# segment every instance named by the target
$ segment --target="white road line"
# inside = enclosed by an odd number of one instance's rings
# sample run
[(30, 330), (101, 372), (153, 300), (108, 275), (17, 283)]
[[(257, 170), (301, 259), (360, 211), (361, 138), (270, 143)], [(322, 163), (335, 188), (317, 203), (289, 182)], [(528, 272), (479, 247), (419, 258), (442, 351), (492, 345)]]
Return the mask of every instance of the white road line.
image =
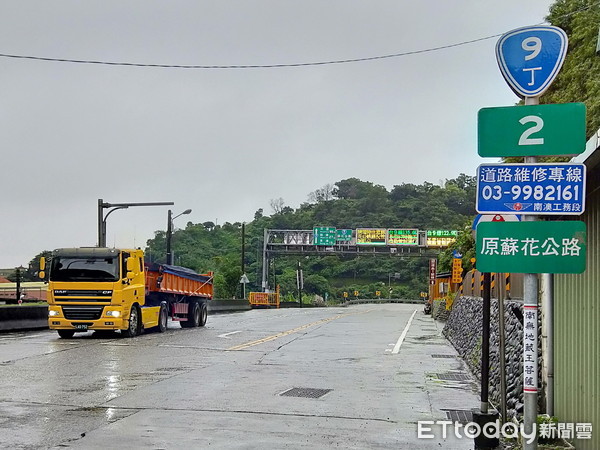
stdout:
[(412, 322), (417, 311), (416, 309), (411, 316), (407, 324), (392, 351), (392, 354), (396, 354), (398, 353), (403, 342), (408, 332), (410, 326)]
[(218, 335), (218, 337), (222, 338), (226, 338), (231, 335), (235, 334), (240, 333), (243, 331), (241, 330), (237, 331), (235, 331)]

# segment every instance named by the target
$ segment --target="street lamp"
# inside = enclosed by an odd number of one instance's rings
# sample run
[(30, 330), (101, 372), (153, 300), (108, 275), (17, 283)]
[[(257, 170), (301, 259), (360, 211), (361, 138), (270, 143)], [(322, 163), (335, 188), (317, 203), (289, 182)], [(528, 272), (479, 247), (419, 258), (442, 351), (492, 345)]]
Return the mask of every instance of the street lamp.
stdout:
[(166, 248), (167, 264), (172, 265), (173, 263), (173, 255), (171, 249), (171, 245), (173, 225), (173, 220), (182, 215), (190, 214), (192, 211), (190, 208), (177, 215), (173, 217), (172, 212), (169, 208), (168, 213), (167, 229), (166, 240)]
[[(101, 199), (98, 199), (98, 247), (106, 247), (106, 221), (108, 216), (114, 211), (120, 209), (126, 209), (130, 207), (143, 206), (167, 206), (174, 205), (174, 202), (161, 202), (139, 203), (119, 203), (113, 204), (105, 202)], [(113, 208), (108, 211), (104, 216), (104, 209), (108, 208)]]

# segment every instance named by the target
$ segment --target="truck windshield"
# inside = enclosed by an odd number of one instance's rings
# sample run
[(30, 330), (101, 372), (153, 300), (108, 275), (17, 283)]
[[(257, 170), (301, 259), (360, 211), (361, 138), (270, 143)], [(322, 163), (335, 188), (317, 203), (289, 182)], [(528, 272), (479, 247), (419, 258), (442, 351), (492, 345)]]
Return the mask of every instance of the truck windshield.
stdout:
[(65, 257), (55, 256), (52, 260), (50, 275), (50, 281), (119, 281), (119, 261), (118, 257)]

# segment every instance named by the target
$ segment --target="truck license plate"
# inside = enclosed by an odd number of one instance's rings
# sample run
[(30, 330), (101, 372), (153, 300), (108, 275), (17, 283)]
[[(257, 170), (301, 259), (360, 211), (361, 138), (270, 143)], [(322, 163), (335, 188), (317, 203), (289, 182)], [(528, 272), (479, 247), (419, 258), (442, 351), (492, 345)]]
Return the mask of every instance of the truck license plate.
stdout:
[(75, 327), (78, 330), (87, 331), (88, 329), (88, 325), (86, 324), (76, 324)]

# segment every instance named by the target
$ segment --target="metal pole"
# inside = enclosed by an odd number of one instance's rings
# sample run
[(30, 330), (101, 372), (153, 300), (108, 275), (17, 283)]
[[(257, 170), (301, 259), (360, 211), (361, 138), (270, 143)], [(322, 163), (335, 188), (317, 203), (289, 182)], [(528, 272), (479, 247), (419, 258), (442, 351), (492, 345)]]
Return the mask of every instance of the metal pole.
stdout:
[[(157, 202), (135, 203), (116, 203), (112, 204), (103, 202), (103, 199), (98, 199), (98, 247), (106, 247), (106, 219), (110, 213), (118, 209), (126, 209), (130, 207), (143, 206), (165, 206), (174, 205), (174, 202)], [(103, 211), (107, 208), (114, 208), (104, 216)]]
[(504, 287), (502, 284), (503, 274), (498, 274), (498, 310), (499, 332), (499, 348), (500, 370), (500, 375), (501, 405), (500, 403), (501, 411), (502, 424), (507, 422), (507, 402), (506, 363), (506, 356), (505, 351), (506, 345), (504, 303)]
[(298, 293), (300, 308), (302, 308), (302, 301), (301, 282), (301, 265), (300, 261), (298, 261), (297, 270), (297, 283)]
[(16, 288), (16, 294), (15, 292), (16, 298), (16, 302), (14, 303), (18, 303), (20, 299), (21, 291), (21, 271), (20, 267), (15, 268)]
[(104, 204), (103, 199), (98, 199), (98, 213), (97, 211), (98, 218), (98, 247), (105, 247), (105, 233), (103, 216), (103, 212)]
[(267, 229), (264, 229), (263, 242), (263, 252), (262, 275), (262, 286), (263, 292), (267, 292), (267, 243), (269, 234)]
[(166, 263), (172, 266), (173, 262), (173, 257), (171, 249), (172, 227), (172, 210), (168, 209), (168, 216), (166, 236)]
[[(538, 388), (537, 378), (538, 370), (538, 345), (537, 321), (538, 299), (538, 278), (537, 274), (526, 273), (524, 276), (523, 302), (524, 316), (523, 345), (524, 375), (523, 373), (524, 387), (524, 406), (523, 419), (524, 433), (531, 436), (537, 423), (537, 406), (538, 396), (537, 392)], [(523, 445), (523, 450), (532, 450), (537, 449), (537, 432), (535, 438), (529, 444), (524, 438)], [(536, 97), (527, 97), (525, 100), (525, 105), (538, 105), (540, 100)], [(538, 221), (537, 216), (523, 215), (523, 221)], [(525, 163), (537, 163), (537, 157), (524, 157)], [(527, 323), (534, 323), (535, 326), (531, 329), (526, 329)]]
[(245, 227), (245, 223), (242, 223), (241, 232), (241, 270), (242, 274), (245, 274)]
[(542, 334), (546, 336), (545, 354), (546, 374), (547, 378), (546, 393), (546, 413), (552, 417), (554, 414), (554, 366), (553, 337), (554, 331), (553, 322), (553, 308), (554, 278), (553, 274), (541, 274), (542, 292), (542, 303), (543, 323)]
[(487, 414), (489, 405), (489, 353), (490, 331), (490, 320), (491, 294), (490, 285), (491, 273), (483, 273), (483, 303), (482, 326), (482, 343), (481, 366), (481, 404), (480, 409), (482, 414)]

